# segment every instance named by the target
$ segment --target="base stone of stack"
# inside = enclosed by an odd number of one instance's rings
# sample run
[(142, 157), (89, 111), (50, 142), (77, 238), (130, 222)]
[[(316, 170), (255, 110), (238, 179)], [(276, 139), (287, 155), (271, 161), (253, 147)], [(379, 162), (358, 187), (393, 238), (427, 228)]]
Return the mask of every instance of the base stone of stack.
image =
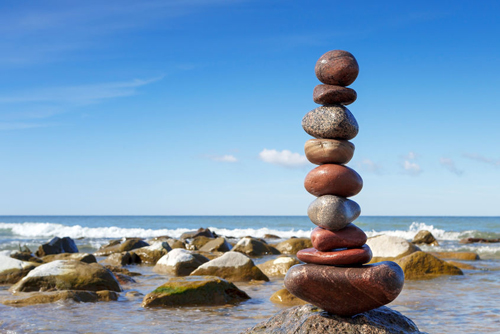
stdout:
[(244, 332), (246, 334), (269, 333), (325, 334), (330, 333), (369, 334), (417, 333), (425, 333), (420, 331), (413, 321), (396, 311), (384, 306), (348, 318), (332, 315), (311, 304), (302, 305), (283, 310), (267, 320)]

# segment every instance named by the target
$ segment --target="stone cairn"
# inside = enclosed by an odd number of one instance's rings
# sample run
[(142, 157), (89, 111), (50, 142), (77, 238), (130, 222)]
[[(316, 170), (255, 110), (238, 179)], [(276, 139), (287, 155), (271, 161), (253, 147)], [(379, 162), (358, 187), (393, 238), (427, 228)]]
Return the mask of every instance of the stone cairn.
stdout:
[(358, 124), (353, 115), (345, 106), (354, 102), (358, 96), (354, 90), (346, 87), (354, 82), (359, 72), (358, 62), (350, 52), (335, 50), (326, 53), (316, 62), (315, 71), (317, 78), (323, 83), (314, 88), (313, 101), (322, 105), (306, 114), (302, 121), (302, 126), (307, 133), (316, 138), (307, 141), (305, 145), (305, 155), (311, 163), (319, 165), (306, 176), (305, 189), (317, 198), (308, 207), (308, 216), (317, 227), (312, 231), (311, 238), (313, 247), (299, 251), (296, 256), (306, 264), (296, 265), (289, 270), (285, 278), (285, 286), (294, 295), (321, 308), (330, 313), (342, 316), (350, 316), (377, 308), (393, 301), (401, 292), (404, 282), (404, 275), (402, 270), (396, 263), (388, 261), (370, 265), (366, 265), (372, 258), (371, 250), (366, 243), (367, 237), (365, 233), (352, 223), (360, 214), (361, 210), (359, 204), (347, 198), (357, 194), (362, 190), (363, 182), (359, 174), (345, 165), (351, 160), (354, 152), (354, 146), (349, 140), (354, 138), (358, 132)]

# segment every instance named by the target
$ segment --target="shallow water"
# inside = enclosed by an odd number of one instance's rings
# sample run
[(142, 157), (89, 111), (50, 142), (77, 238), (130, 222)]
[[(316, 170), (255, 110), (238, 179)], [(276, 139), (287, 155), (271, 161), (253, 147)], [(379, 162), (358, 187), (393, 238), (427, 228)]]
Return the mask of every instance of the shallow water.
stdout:
[[(141, 307), (142, 296), (125, 298), (126, 291), (136, 290), (145, 295), (166, 281), (169, 276), (154, 273), (151, 266), (130, 266), (128, 270), (140, 272), (144, 275), (134, 277), (138, 283), (125, 286), (118, 302), (85, 303), (63, 302), (19, 308), (0, 305), (0, 333), (108, 333), (114, 331), (129, 333), (238, 333), (267, 319), (284, 308), (269, 301), (271, 294), (282, 288), (283, 278), (273, 279), (266, 283), (235, 283), (239, 288), (247, 292), (252, 299), (239, 304), (219, 307), (196, 307), (161, 309), (145, 309)], [(375, 234), (382, 232), (408, 236), (417, 232), (422, 226), (433, 230), (441, 245), (437, 248), (428, 246), (428, 250), (477, 250), (483, 260), (466, 262), (475, 266), (479, 270), (464, 270), (464, 276), (449, 276), (423, 281), (406, 281), (401, 295), (388, 306), (411, 318), (422, 331), (430, 333), (499, 333), (500, 325), (500, 255), (497, 249), (499, 244), (484, 244), (462, 245), (458, 243), (459, 237), (468, 233), (485, 233), (492, 237), (498, 234), (498, 229), (492, 229), (491, 224), (500, 221), (487, 219), (484, 224), (470, 224), (470, 218), (463, 217), (464, 223), (444, 223), (428, 217), (405, 218), (403, 222), (394, 217), (384, 218), (376, 217), (371, 219), (362, 217), (359, 225), (369, 232), (367, 219)], [(21, 233), (13, 233), (4, 226), (0, 249), (15, 249), (12, 239), (17, 239), (24, 244), (29, 243), (36, 245), (51, 236), (39, 232), (44, 228), (38, 224), (38, 234), (25, 236), (21, 226), (25, 221), (7, 221), (0, 216), (2, 224), (16, 224)], [(76, 230), (88, 228), (91, 233), (96, 233), (92, 229), (114, 226), (102, 223), (103, 217), (91, 219), (92, 224), (85, 225), (80, 219), (76, 228), (75, 221), (69, 222), (61, 218), (57, 221), (37, 217), (30, 222), (57, 224)], [(287, 220), (274, 217), (273, 222), (280, 221), (283, 230), (267, 228), (263, 218), (252, 228), (254, 233), (262, 233), (264, 227), (277, 233), (301, 230), (302, 217)], [(79, 248), (91, 251), (108, 240), (103, 234), (77, 241)], [(232, 230), (222, 218), (224, 225), (217, 227), (218, 231), (226, 229), (236, 236), (243, 231), (243, 226), (233, 225)], [(132, 221), (128, 220), (126, 225), (123, 221), (116, 228), (149, 230), (146, 226), (139, 224), (131, 226)], [(178, 231), (178, 227), (157, 223), (152, 233), (158, 229)], [(0, 287), (0, 299), (13, 299), (5, 287)], [(198, 228), (201, 223), (197, 221), (181, 225), (188, 229)], [(274, 257), (255, 258), (258, 264)], [(248, 224), (248, 219), (242, 219), (241, 224)], [(397, 221), (391, 225), (388, 220)]]

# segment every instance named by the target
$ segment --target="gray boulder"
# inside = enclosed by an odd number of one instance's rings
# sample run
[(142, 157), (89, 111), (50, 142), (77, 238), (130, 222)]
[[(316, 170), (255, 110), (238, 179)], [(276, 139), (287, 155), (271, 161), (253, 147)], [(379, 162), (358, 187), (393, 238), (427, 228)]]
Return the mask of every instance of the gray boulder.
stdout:
[(209, 259), (199, 254), (193, 253), (189, 251), (184, 249), (179, 248), (171, 251), (160, 259), (153, 268), (154, 272), (171, 274), (177, 276), (186, 276), (196, 269), (201, 265), (209, 261)]

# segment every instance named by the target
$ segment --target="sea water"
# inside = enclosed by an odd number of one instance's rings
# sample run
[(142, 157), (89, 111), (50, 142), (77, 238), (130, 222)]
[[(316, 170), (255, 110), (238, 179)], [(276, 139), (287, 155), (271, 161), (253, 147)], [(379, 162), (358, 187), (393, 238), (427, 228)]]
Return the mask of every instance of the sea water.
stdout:
[[(433, 333), (500, 333), (500, 243), (460, 244), (460, 240), (466, 238), (500, 238), (500, 217), (360, 217), (355, 223), (370, 236), (385, 234), (398, 236), (411, 240), (419, 230), (429, 230), (438, 239), (440, 247), (424, 246), (422, 250), (437, 251), (472, 251), (480, 254), (481, 260), (468, 262), (477, 270), (464, 270), (464, 276), (445, 276), (431, 280), (417, 281), (406, 281), (401, 295), (389, 306), (412, 319), (422, 331)], [(118, 302), (100, 303), (77, 303), (68, 301), (18, 308), (0, 305), (0, 333), (107, 333), (113, 331), (132, 333), (237, 333), (270, 317), (284, 308), (269, 301), (270, 295), (282, 287), (284, 278), (274, 278), (268, 283), (235, 283), (238, 287), (248, 293), (252, 299), (233, 306), (172, 308), (168, 309), (145, 309), (140, 306), (143, 297), (125, 297), (126, 291), (135, 290), (145, 295), (166, 281), (168, 276), (156, 274), (148, 266), (130, 266), (129, 270), (140, 272), (143, 276), (136, 276), (137, 284), (127, 285)], [(296, 216), (57, 216), (0, 216), (0, 252), (26, 246), (33, 251), (42, 243), (56, 236), (73, 238), (81, 252), (93, 252), (110, 240), (125, 237), (137, 237), (148, 238), (167, 235), (176, 239), (184, 232), (206, 227), (220, 235), (232, 237), (276, 235), (283, 239), (291, 237), (309, 237), (314, 226), (307, 217)], [(6, 287), (0, 287), (0, 300), (12, 298)], [(254, 258), (255, 263), (265, 262), (273, 257)]]

